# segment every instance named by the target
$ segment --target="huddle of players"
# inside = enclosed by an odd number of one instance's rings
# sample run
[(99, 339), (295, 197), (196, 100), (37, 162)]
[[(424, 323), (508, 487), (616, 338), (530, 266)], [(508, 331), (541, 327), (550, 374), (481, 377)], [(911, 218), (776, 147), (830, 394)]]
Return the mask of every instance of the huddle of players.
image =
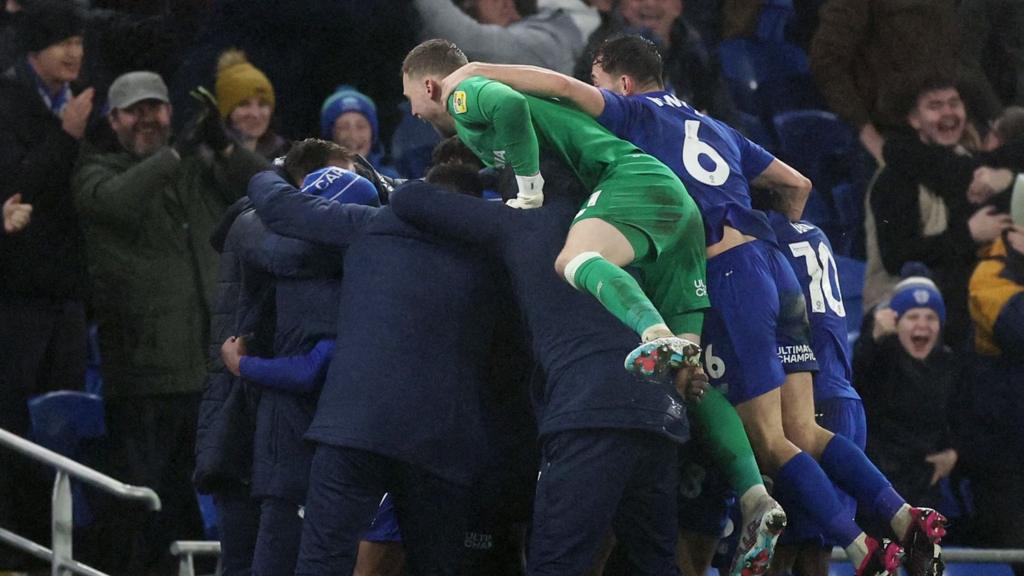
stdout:
[[(800, 565), (827, 568), (828, 553), (834, 544), (844, 547), (858, 575), (894, 575), (903, 561), (912, 574), (942, 574), (940, 546), (946, 520), (937, 512), (908, 505), (863, 453), (863, 411), (852, 387), (845, 347), (845, 316), (830, 244), (818, 228), (799, 219), (811, 187), (807, 179), (729, 127), (698, 112), (663, 89), (659, 52), (647, 40), (628, 36), (609, 40), (595, 53), (592, 86), (541, 68), (468, 63), (456, 46), (442, 39), (425, 42), (409, 53), (403, 66), (404, 89), (414, 114), (446, 133), (455, 133), (488, 166), (512, 166), (520, 192), (508, 205), (522, 209), (539, 208), (545, 201), (538, 161), (541, 151), (561, 158), (592, 194), (577, 213), (554, 263), (556, 271), (573, 287), (592, 296), (643, 340), (626, 358), (626, 369), (653, 381), (673, 376), (681, 393), (700, 381), (699, 346), (703, 335), (704, 363), (712, 387), (688, 394), (690, 416), (700, 430), (707, 460), (723, 474), (738, 496), (744, 520), (731, 574), (767, 573), (778, 537), (789, 520), (792, 544), (812, 543)], [(704, 574), (719, 533), (718, 519), (688, 527), (686, 504), (680, 503), (680, 567), (687, 573)], [(856, 506), (890, 524), (895, 540), (869, 537), (853, 522)], [(771, 190), (772, 217), (751, 207), (750, 186)], [(776, 481), (774, 499), (764, 490), (757, 464)], [(822, 428), (814, 420), (816, 398), (832, 419)], [(431, 216), (403, 213), (416, 225), (431, 225)], [(719, 400), (723, 394), (735, 408), (743, 425), (737, 428), (731, 406)], [(581, 564), (564, 573), (579, 573), (587, 567)], [(638, 277), (623, 269), (632, 265)]]
[[(447, 40), (424, 41), (403, 62), (403, 88), (414, 115), (459, 138), (486, 166), (511, 166), (519, 190), (508, 206), (442, 191), (428, 183), (410, 183), (395, 190), (388, 208), (342, 205), (301, 193), (273, 172), (251, 181), (249, 193), (262, 220), (275, 232), (345, 250), (339, 327), (403, 326), (413, 317), (434, 315), (439, 341), (410, 349), (401, 336), (385, 346), (406, 361), (408, 379), (376, 365), (383, 340), (343, 328), (307, 438), (316, 441), (296, 574), (350, 573), (356, 541), (386, 490), (392, 493), (412, 573), (454, 573), (450, 534), (462, 499), (461, 474), (473, 458), (471, 443), (458, 450), (458, 437), (474, 435), (463, 389), (482, 369), (480, 352), (438, 359), (429, 346), (466, 350), (490, 339), (481, 316), (470, 334), (457, 327), (465, 322), (424, 303), (437, 294), (418, 281), (388, 283), (396, 299), (424, 302), (413, 314), (373, 316), (391, 305), (347, 304), (346, 295), (373, 293), (385, 274), (405, 271), (418, 278), (441, 266), (468, 298), (486, 296), (489, 262), (502, 263), (544, 382), (535, 410), (542, 447), (526, 567), (530, 575), (582, 574), (593, 567), (609, 531), (623, 544), (636, 574), (704, 574), (724, 525), (723, 486), (735, 492), (743, 518), (730, 575), (766, 574), (782, 531), (803, 557), (780, 553), (780, 560), (824, 571), (832, 544), (845, 548), (858, 575), (895, 575), (902, 560), (913, 575), (940, 574), (945, 519), (936, 511), (910, 507), (863, 454), (864, 412), (850, 382), (842, 304), (830, 244), (818, 228), (799, 219), (811, 187), (806, 178), (724, 124), (705, 116), (663, 89), (660, 55), (648, 40), (627, 36), (608, 40), (595, 53), (592, 85), (540, 68), (471, 63)], [(403, 423), (381, 437), (369, 433), (380, 410), (397, 410), (390, 403), (415, 406), (434, 417), (433, 430)], [(867, 536), (853, 520), (856, 508), (889, 523), (896, 541)], [(545, 192), (540, 157), (554, 157), (574, 173)], [(696, 446), (679, 465), (678, 447), (687, 441), (686, 415), (672, 388), (686, 398)], [(771, 218), (752, 207), (751, 186), (770, 190)], [(581, 205), (562, 190), (581, 184), (590, 195)], [(431, 376), (431, 387), (410, 387), (418, 374)], [(760, 471), (774, 478), (774, 495), (768, 495)], [(815, 400), (831, 420), (815, 423)], [(708, 470), (701, 478), (679, 477), (694, 469)], [(449, 251), (452, 242), (474, 247)]]

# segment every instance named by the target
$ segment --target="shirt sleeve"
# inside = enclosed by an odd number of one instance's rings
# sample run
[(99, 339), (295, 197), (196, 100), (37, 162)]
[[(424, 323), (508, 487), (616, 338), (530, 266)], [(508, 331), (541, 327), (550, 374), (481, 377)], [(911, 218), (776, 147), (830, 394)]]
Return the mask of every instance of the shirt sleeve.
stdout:
[(240, 363), (240, 372), (243, 378), (264, 386), (285, 392), (301, 394), (313, 391), (322, 385), (335, 345), (334, 339), (323, 339), (318, 342), (310, 352), (304, 355), (267, 359), (254, 356), (242, 356)]
[(629, 115), (629, 100), (622, 96), (614, 93), (605, 89), (600, 89), (605, 103), (604, 111), (596, 118), (599, 123), (619, 137), (623, 137), (627, 124), (627, 119)]
[(731, 132), (736, 141), (740, 152), (741, 166), (741, 170), (746, 179), (750, 181), (754, 179), (764, 172), (775, 159), (775, 157), (758, 144), (750, 140), (734, 129), (730, 128)]
[(501, 83), (480, 78), (473, 78), (460, 84), (450, 97), (449, 110), (459, 126), (491, 126), (496, 136), (493, 144), (496, 153), (504, 153), (504, 162), (495, 162), (495, 158), (480, 158), (488, 165), (509, 165), (517, 176), (531, 176), (539, 173), (539, 145), (527, 99), (524, 95)]

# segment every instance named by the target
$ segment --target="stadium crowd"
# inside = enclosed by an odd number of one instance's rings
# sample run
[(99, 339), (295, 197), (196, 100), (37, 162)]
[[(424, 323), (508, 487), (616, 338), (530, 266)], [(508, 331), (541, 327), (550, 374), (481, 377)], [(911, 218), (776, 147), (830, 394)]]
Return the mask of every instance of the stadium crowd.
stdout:
[[(79, 441), (67, 454), (119, 480), (157, 490), (163, 509), (153, 514), (85, 488), (76, 501), (75, 557), (111, 575), (175, 574), (170, 542), (219, 538), (224, 575), (577, 574), (702, 574), (713, 564), (724, 574), (826, 576), (833, 545), (845, 548), (857, 575), (941, 575), (941, 545), (1024, 549), (1024, 425), (1024, 0), (289, 0), (7, 0), (0, 19), (0, 428), (43, 443), (29, 400), (62, 390), (101, 396), (105, 433)], [(0, 448), (0, 526), (46, 544), (52, 472)], [(39, 562), (0, 543), (0, 574), (39, 571)]]

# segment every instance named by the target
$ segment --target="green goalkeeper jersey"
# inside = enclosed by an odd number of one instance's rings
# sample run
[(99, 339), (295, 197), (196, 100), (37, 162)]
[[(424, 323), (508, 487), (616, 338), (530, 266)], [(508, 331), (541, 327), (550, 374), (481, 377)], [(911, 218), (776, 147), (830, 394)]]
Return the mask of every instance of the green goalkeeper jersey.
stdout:
[[(511, 166), (516, 176), (529, 176), (539, 173), (539, 149), (556, 153), (572, 168), (585, 186), (592, 191), (600, 183), (613, 163), (626, 156), (644, 154), (641, 150), (611, 133), (590, 116), (568, 103), (519, 93), (506, 85), (477, 75), (460, 83), (449, 97), (448, 110), (455, 120), (458, 137), (488, 166), (496, 167)], [(666, 174), (673, 174), (665, 167)]]

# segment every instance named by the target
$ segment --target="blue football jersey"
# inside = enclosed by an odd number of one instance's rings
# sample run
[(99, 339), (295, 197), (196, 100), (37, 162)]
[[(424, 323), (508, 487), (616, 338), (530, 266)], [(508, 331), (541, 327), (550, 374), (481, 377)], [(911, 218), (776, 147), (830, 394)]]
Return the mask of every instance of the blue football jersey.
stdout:
[(846, 345), (847, 335), (846, 311), (843, 304), (836, 264), (828, 238), (818, 227), (806, 221), (791, 222), (782, 214), (770, 211), (769, 218), (781, 250), (794, 270), (804, 293), (811, 330), (812, 348), (818, 360), (819, 370), (814, 377), (814, 394), (816, 402), (837, 398), (860, 398), (852, 386), (852, 371)]
[(680, 179), (701, 210), (705, 225), (707, 245), (715, 244), (721, 239), (723, 226), (727, 224), (746, 234), (774, 242), (774, 234), (763, 213), (752, 209), (748, 183), (764, 171), (774, 159), (772, 155), (727, 125), (699, 112), (670, 93), (662, 91), (624, 97), (602, 89), (606, 107), (597, 120), (618, 136), (629, 141), (668, 166)]

